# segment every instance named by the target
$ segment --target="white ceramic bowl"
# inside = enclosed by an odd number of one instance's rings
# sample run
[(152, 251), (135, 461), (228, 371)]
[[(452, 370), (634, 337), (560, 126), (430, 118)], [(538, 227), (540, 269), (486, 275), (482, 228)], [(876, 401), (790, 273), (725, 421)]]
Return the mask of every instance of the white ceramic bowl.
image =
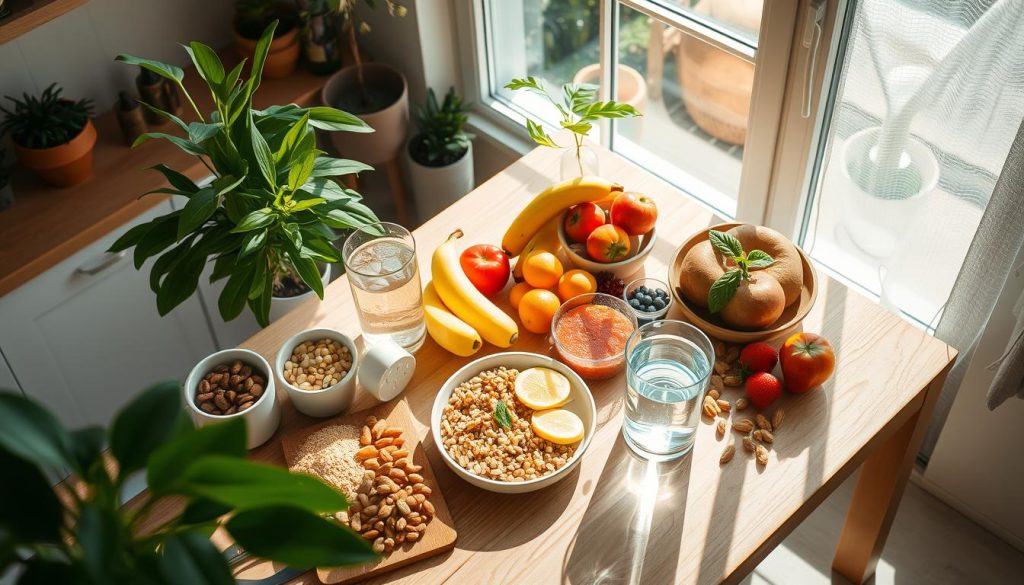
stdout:
[[(462, 479), (482, 489), (500, 493), (525, 493), (545, 488), (566, 477), (580, 461), (596, 431), (596, 405), (589, 389), (585, 382), (566, 365), (550, 357), (538, 354), (522, 352), (504, 352), (478, 358), (456, 371), (445, 383), (437, 393), (431, 414), (431, 433), (445, 463)], [(580, 417), (585, 429), (584, 437), (577, 446), (572, 458), (559, 470), (540, 478), (519, 482), (498, 481), (476, 475), (461, 467), (445, 450), (440, 432), (442, 414), (452, 392), (462, 383), (471, 379), (483, 371), (494, 369), (502, 366), (522, 371), (532, 367), (546, 367), (557, 371), (566, 376), (570, 383), (571, 399), (563, 408), (571, 411)]]
[[(247, 448), (252, 449), (266, 442), (275, 433), (280, 421), (280, 407), (276, 400), (275, 382), (270, 366), (262, 356), (250, 350), (244, 349), (229, 349), (214, 353), (200, 361), (189, 374), (183, 387), (183, 396), (185, 407), (198, 427), (223, 421), (231, 418), (240, 417), (245, 421), (247, 429)], [(251, 367), (265, 378), (266, 384), (263, 395), (248, 410), (230, 415), (213, 415), (200, 410), (195, 403), (195, 392), (202, 378), (219, 364), (229, 364), (238, 359)]]
[(636, 254), (620, 262), (608, 263), (597, 262), (579, 254), (570, 247), (573, 243), (569, 239), (565, 232), (564, 221), (560, 221), (558, 229), (558, 236), (563, 249), (573, 267), (584, 270), (595, 275), (601, 272), (610, 272), (618, 278), (628, 282), (632, 276), (640, 271), (647, 257), (653, 249), (656, 238), (656, 227), (646, 234), (641, 236), (630, 236), (631, 249), (637, 250)]
[[(292, 403), (300, 412), (313, 417), (326, 417), (335, 415), (348, 408), (352, 402), (355, 394), (356, 371), (359, 364), (359, 356), (356, 346), (350, 338), (339, 331), (327, 328), (315, 328), (302, 331), (285, 341), (280, 348), (276, 356), (274, 372), (287, 392)], [(295, 347), (301, 343), (308, 341), (316, 341), (325, 338), (332, 339), (347, 347), (352, 357), (352, 366), (343, 378), (335, 384), (324, 389), (308, 391), (300, 389), (286, 381), (283, 376), (285, 362), (289, 360)]]

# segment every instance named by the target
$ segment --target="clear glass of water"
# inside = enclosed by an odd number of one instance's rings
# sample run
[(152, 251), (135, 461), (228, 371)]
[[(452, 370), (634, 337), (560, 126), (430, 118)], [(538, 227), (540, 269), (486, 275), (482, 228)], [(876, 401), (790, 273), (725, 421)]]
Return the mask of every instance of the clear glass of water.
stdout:
[(663, 461), (683, 456), (691, 450), (701, 414), (701, 406), (709, 381), (715, 359), (713, 345), (705, 334), (691, 324), (673, 320), (662, 320), (649, 323), (634, 331), (626, 343), (626, 390), (623, 434), (627, 445), (639, 455), (652, 460)]
[(365, 226), (353, 232), (343, 244), (342, 257), (351, 287), (366, 345), (371, 346), (385, 339), (390, 339), (410, 352), (418, 351), (425, 339), (425, 329), (421, 285), (416, 258), (415, 241), (411, 233), (399, 224), (380, 222)]

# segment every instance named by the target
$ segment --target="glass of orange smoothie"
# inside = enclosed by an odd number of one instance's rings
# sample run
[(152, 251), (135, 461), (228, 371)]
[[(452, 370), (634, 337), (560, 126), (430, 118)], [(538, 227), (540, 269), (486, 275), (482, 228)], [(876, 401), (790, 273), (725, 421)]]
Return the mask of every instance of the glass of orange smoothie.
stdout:
[(628, 338), (637, 327), (637, 320), (635, 314), (623, 299), (601, 293), (587, 293), (572, 298), (562, 304), (553, 317), (551, 329), (554, 344), (562, 360), (582, 377), (593, 380), (610, 378), (622, 371), (625, 365), (625, 349)]

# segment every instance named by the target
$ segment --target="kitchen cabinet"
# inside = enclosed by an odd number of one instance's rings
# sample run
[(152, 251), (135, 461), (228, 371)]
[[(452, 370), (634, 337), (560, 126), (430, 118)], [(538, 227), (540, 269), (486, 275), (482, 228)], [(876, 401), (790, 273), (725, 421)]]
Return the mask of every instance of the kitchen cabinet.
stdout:
[(104, 251), (127, 228), (172, 210), (169, 202), (163, 202), (57, 264), (52, 268), (0, 298), (0, 347), (24, 394), (45, 404), (69, 427), (108, 423), (115, 412), (139, 392), (155, 382), (171, 379), (183, 380), (196, 362), (216, 349), (200, 296), (193, 296), (162, 319), (157, 312), (155, 296), (149, 287), (148, 274), (152, 259), (139, 271), (133, 267), (130, 254), (111, 255)]

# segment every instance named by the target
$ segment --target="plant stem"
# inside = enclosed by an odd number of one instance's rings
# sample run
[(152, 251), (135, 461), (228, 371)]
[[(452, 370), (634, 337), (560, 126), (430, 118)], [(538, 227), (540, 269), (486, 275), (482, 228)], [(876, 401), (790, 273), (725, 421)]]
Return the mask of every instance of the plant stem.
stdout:
[(356, 27), (353, 14), (349, 16), (349, 43), (354, 62), (361, 99), (363, 104), (369, 106), (369, 98), (365, 84), (361, 58), (357, 41), (356, 31)]
[(176, 81), (177, 84), (181, 92), (186, 98), (197, 116), (199, 121), (205, 123), (205, 120), (201, 112), (184, 86), (181, 81)]
[(584, 176), (584, 172), (581, 154), (582, 141), (582, 137), (574, 133), (575, 147), (575, 152), (579, 170), (580, 176)]

